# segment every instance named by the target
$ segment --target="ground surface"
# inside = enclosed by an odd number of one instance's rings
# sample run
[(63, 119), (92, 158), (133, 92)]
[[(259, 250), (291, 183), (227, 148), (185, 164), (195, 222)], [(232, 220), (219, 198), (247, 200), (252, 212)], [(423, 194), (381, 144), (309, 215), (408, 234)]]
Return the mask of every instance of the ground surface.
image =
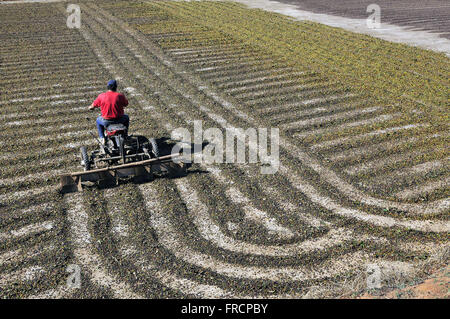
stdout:
[[(296, 22), (276, 14), (249, 9), (232, 3), (210, 2), (165, 2), (98, 1), (81, 3), (82, 29), (69, 29), (66, 25), (66, 9), (64, 3), (0, 5), (1, 108), (0, 207), (0, 297), (149, 297), (319, 297), (354, 296), (366, 292), (367, 265), (376, 264), (380, 269), (383, 289), (420, 282), (430, 271), (448, 263), (449, 155), (448, 140), (449, 59), (443, 55), (307, 22)], [(159, 179), (147, 184), (124, 184), (116, 188), (64, 195), (57, 194), (58, 173), (77, 169), (77, 153), (81, 144), (93, 148), (94, 114), (85, 110), (111, 77), (117, 78), (129, 98), (133, 132), (148, 136), (169, 137), (172, 130), (179, 127), (192, 128), (193, 120), (203, 120), (203, 127), (279, 127), (281, 166), (276, 175), (261, 175), (259, 165), (194, 165), (185, 179)], [(82, 289), (67, 289), (68, 265), (81, 266)]]
[(416, 0), (382, 0), (378, 1), (366, 0), (342, 0), (338, 1), (322, 0), (279, 0), (279, 2), (297, 5), (302, 9), (318, 13), (323, 13), (353, 18), (365, 19), (369, 15), (366, 11), (368, 6), (375, 3), (379, 5), (381, 9), (381, 18), (383, 22), (409, 27), (416, 30), (425, 30), (438, 33), (443, 37), (450, 39), (450, 3), (445, 0), (430, 0), (426, 1)]
[(366, 299), (378, 299), (382, 298), (393, 299), (434, 299), (438, 298), (443, 299), (447, 299), (450, 297), (449, 290), (449, 280), (450, 274), (448, 265), (447, 267), (434, 272), (432, 275), (422, 282), (418, 284), (412, 285), (402, 288), (392, 290), (383, 294), (375, 295), (369, 293), (365, 293), (359, 298)]

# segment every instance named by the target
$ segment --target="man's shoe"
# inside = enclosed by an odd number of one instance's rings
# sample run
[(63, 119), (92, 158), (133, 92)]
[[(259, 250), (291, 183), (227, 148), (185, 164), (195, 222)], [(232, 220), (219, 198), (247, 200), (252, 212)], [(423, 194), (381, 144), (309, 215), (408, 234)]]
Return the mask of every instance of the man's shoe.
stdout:
[(105, 147), (106, 149), (106, 139), (104, 138), (99, 138), (99, 142), (101, 143), (100, 152), (100, 154), (104, 155), (105, 153), (106, 155)]

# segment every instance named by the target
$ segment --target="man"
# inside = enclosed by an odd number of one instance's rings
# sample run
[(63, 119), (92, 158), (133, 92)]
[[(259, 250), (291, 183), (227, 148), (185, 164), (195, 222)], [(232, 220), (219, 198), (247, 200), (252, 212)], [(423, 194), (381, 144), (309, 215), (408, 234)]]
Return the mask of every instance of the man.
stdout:
[(96, 121), (98, 132), (99, 137), (102, 142), (105, 143), (105, 137), (104, 133), (105, 127), (111, 124), (121, 123), (125, 125), (128, 132), (129, 123), (129, 119), (128, 115), (124, 114), (124, 108), (128, 105), (128, 101), (125, 96), (121, 93), (116, 92), (117, 88), (117, 84), (116, 80), (110, 80), (107, 85), (108, 91), (99, 95), (91, 105), (88, 109), (92, 110), (98, 107), (101, 109), (101, 116), (98, 117)]

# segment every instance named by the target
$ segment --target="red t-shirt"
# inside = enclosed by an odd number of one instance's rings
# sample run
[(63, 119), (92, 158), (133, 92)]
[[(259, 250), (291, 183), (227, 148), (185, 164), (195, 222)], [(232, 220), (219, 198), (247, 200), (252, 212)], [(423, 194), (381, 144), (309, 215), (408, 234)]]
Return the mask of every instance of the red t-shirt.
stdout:
[(100, 94), (94, 102), (94, 107), (100, 107), (101, 111), (101, 114), (104, 119), (115, 119), (120, 117), (124, 115), (124, 107), (128, 106), (128, 101), (124, 95), (120, 93), (116, 92), (108, 91)]

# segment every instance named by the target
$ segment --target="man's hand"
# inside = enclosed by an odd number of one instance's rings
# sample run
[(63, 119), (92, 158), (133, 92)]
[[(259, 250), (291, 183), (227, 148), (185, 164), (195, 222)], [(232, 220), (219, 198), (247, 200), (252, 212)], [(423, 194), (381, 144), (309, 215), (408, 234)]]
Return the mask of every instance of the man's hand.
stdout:
[(93, 110), (95, 107), (93, 102), (89, 107), (89, 110)]

